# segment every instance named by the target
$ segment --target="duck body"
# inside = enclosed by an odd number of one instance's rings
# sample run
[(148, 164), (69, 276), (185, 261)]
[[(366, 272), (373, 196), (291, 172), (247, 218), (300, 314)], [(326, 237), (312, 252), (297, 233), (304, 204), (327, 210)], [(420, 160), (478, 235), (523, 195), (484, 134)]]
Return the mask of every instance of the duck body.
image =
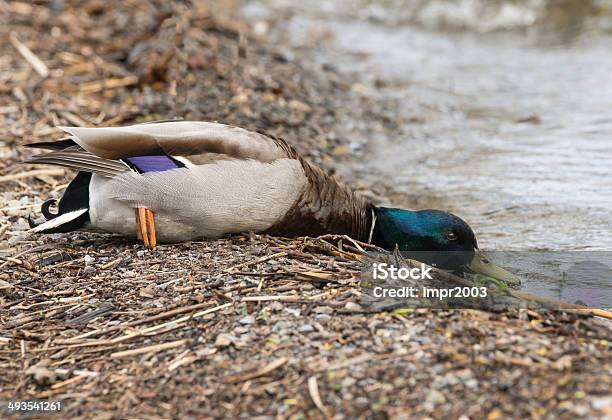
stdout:
[[(69, 137), (56, 141), (28, 145), (52, 151), (31, 157), (29, 162), (65, 166), (79, 171), (59, 201), (47, 200), (40, 209), (47, 220), (31, 229), (39, 233), (55, 233), (81, 229), (92, 229), (140, 237), (147, 246), (154, 247), (157, 239), (163, 242), (179, 242), (205, 238), (218, 238), (231, 233), (252, 232), (284, 236), (316, 236), (329, 233), (346, 235), (364, 242), (371, 242), (387, 250), (399, 249), (415, 258), (442, 268), (457, 270), (464, 267), (515, 285), (519, 280), (507, 271), (495, 266), (479, 254), (474, 233), (467, 223), (455, 215), (437, 210), (411, 210), (377, 207), (303, 158), (282, 139), (232, 126), (209, 122), (174, 121), (119, 127), (88, 128), (78, 127), (62, 127)], [(51, 204), (57, 204), (58, 212), (50, 212)]]
[[(57, 164), (81, 171), (72, 183), (81, 190), (87, 188), (87, 194), (73, 195), (69, 188), (60, 201), (58, 215), (43, 211), (48, 221), (34, 228), (36, 232), (49, 233), (79, 229), (93, 229), (135, 236), (137, 231), (134, 209), (144, 207), (154, 212), (157, 237), (161, 242), (178, 242), (206, 238), (218, 238), (228, 234), (252, 231), (289, 236), (331, 233), (345, 234), (367, 242), (372, 216), (372, 207), (369, 203), (320, 169), (301, 158), (293, 148), (281, 139), (218, 123), (177, 121), (118, 127), (92, 128), (70, 127), (63, 128), (70, 136), (58, 142), (35, 144), (31, 146), (58, 149), (32, 158), (29, 162)], [(70, 213), (80, 220), (70, 219)], [(62, 202), (71, 202), (67, 208)]]

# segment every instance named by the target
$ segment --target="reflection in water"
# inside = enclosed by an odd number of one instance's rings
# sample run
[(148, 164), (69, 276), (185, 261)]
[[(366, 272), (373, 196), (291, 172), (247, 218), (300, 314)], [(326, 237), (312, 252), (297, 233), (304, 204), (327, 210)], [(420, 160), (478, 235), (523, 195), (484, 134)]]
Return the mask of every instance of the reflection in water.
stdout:
[[(311, 35), (330, 31), (333, 39), (318, 50), (318, 58), (360, 78), (360, 92), (374, 100), (396, 102), (397, 120), (403, 122), (400, 136), (362, 139), (368, 159), (352, 162), (343, 174), (358, 171), (369, 174), (370, 180), (386, 184), (408, 197), (419, 196), (420, 207), (437, 206), (456, 212), (474, 226), (482, 247), (499, 249), (612, 250), (612, 71), (612, 38), (605, 33), (611, 23), (606, 1), (558, 0), (488, 1), (420, 1), (412, 2), (385, 0), (381, 2), (346, 0), (303, 5), (284, 22), (294, 45), (312, 45)], [(289, 10), (282, 0), (250, 2), (245, 14), (258, 18), (273, 10)], [(528, 273), (527, 289), (554, 295), (564, 280), (540, 282)], [(396, 206), (414, 202), (395, 200)], [(486, 32), (510, 28), (516, 31)]]
[(612, 252), (602, 251), (489, 251), (486, 255), (496, 262), (508, 268), (517, 275), (528, 280), (525, 289), (535, 294), (573, 303), (578, 303), (605, 309), (612, 308)]

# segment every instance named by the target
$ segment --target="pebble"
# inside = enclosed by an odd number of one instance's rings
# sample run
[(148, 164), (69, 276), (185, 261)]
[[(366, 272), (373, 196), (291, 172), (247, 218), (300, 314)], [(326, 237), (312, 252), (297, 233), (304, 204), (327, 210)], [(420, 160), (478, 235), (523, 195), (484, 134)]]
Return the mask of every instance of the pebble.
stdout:
[(228, 346), (237, 340), (236, 337), (226, 333), (222, 333), (217, 336), (217, 337), (215, 341), (215, 346), (220, 347), (226, 347)]
[(304, 324), (298, 328), (298, 331), (302, 333), (309, 333), (314, 331), (315, 330), (313, 326), (310, 324)]
[(330, 314), (333, 312), (333, 308), (332, 308), (328, 306), (318, 306), (314, 308), (313, 311), (314, 312), (318, 314)]
[(353, 302), (348, 302), (345, 306), (344, 308), (348, 311), (361, 311), (362, 309), (362, 307), (360, 305)]
[(445, 397), (442, 393), (437, 390), (433, 389), (431, 389), (427, 395), (426, 398), (426, 403), (433, 405), (441, 404), (447, 401)]
[(273, 325), (272, 330), (274, 332), (278, 332), (291, 327), (291, 324), (287, 321), (282, 320), (277, 322)]
[(608, 409), (612, 408), (612, 396), (603, 396), (601, 397), (596, 397), (591, 400), (591, 404), (594, 409), (601, 410)]
[(295, 308), (291, 308), (285, 307), (283, 310), (288, 313), (295, 316), (295, 317), (299, 317), (301, 313), (300, 309)]
[(84, 257), (84, 261), (86, 265), (91, 265), (95, 260), (95, 258), (89, 255), (87, 255)]
[(241, 327), (237, 327), (233, 330), (236, 335), (241, 335), (249, 332), (250, 330), (250, 329), (246, 327), (240, 326)]
[(347, 388), (353, 385), (357, 382), (355, 378), (348, 376), (341, 381), (341, 384), (343, 388)]
[(27, 236), (28, 235), (24, 232), (10, 232), (11, 236), (8, 240), (7, 242), (9, 245), (13, 245), (18, 243), (19, 242), (26, 240)]
[(23, 231), (31, 229), (27, 221), (23, 218), (19, 218), (17, 222), (13, 225), (14, 230)]
[(315, 321), (316, 321), (320, 323), (325, 323), (331, 320), (331, 316), (327, 314), (318, 314), (314, 316)]
[(478, 388), (478, 381), (475, 379), (470, 379), (465, 382), (465, 385), (467, 388), (474, 389)]
[(255, 321), (255, 320), (254, 316), (250, 315), (248, 315), (239, 320), (239, 323), (243, 325), (249, 325), (254, 323)]
[(272, 311), (279, 311), (283, 309), (284, 307), (284, 305), (282, 303), (278, 302), (273, 302), (266, 307), (267, 308)]

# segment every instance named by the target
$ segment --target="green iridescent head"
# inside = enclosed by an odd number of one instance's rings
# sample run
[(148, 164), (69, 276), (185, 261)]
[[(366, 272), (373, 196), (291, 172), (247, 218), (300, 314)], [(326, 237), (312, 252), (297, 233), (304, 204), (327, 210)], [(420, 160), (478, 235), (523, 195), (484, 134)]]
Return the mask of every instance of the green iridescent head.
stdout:
[(405, 256), (445, 269), (457, 271), (463, 271), (467, 270), (489, 276), (510, 284), (520, 284), (520, 279), (503, 269), (492, 264), (480, 253), (475, 235), (470, 226), (462, 219), (450, 213), (438, 210), (428, 210), (412, 211), (395, 208), (375, 207), (376, 221), (372, 239), (373, 243), (388, 250), (394, 250), (396, 246)]

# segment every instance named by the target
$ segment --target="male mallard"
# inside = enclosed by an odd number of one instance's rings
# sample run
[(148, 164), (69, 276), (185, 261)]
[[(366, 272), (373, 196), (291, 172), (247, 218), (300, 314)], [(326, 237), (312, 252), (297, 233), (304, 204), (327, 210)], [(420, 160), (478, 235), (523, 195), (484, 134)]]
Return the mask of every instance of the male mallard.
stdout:
[(31, 147), (53, 149), (48, 153), (33, 156), (28, 162), (66, 166), (79, 171), (59, 201), (57, 214), (51, 213), (49, 207), (57, 201), (48, 199), (41, 207), (47, 221), (33, 228), (33, 232), (48, 233), (66, 232), (88, 227), (131, 236), (138, 235), (148, 247), (155, 247), (157, 241), (176, 242), (205, 238), (218, 238), (227, 234), (251, 231), (286, 236), (314, 236), (328, 233), (341, 234), (391, 250), (398, 246), (400, 251), (445, 251), (448, 270), (470, 265), (471, 269), (513, 284), (517, 278), (481, 257), (473, 231), (466, 222), (451, 213), (435, 210), (414, 211), (375, 206), (302, 157), (282, 139), (218, 123), (176, 121), (103, 128), (61, 127), (70, 136), (59, 141), (31, 144)]

